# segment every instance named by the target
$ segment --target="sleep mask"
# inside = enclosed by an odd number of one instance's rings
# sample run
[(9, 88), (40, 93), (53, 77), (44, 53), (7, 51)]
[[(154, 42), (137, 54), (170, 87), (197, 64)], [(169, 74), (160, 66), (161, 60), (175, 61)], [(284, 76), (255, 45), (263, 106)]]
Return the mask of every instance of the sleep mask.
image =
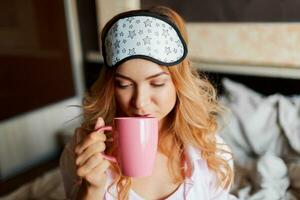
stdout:
[(104, 28), (102, 35), (102, 51), (105, 65), (109, 67), (115, 67), (130, 59), (136, 58), (140, 58), (148, 60), (164, 66), (171, 66), (179, 63), (187, 56), (187, 46), (176, 25), (164, 15), (144, 10), (138, 11), (131, 11), (118, 15), (109, 22)]

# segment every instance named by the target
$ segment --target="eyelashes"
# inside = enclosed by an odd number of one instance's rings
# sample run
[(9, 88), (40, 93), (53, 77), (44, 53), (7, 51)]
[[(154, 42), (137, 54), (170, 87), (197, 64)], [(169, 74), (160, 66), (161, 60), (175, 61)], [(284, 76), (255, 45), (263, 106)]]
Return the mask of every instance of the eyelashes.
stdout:
[(130, 87), (134, 84), (128, 83), (129, 84), (123, 83), (122, 83), (119, 81), (115, 81), (115, 86), (118, 88), (125, 88)]
[[(132, 83), (128, 84), (123, 84), (117, 81), (116, 83), (116, 87), (122, 89), (128, 88), (133, 86), (133, 84)], [(165, 86), (166, 83), (151, 83), (150, 85), (155, 88), (157, 88)]]
[(161, 87), (165, 85), (165, 83), (160, 83), (162, 84), (151, 84), (152, 86), (157, 87)]
[(132, 86), (132, 84), (123, 85), (118, 83), (116, 85), (117, 88), (121, 88), (122, 89), (127, 88)]

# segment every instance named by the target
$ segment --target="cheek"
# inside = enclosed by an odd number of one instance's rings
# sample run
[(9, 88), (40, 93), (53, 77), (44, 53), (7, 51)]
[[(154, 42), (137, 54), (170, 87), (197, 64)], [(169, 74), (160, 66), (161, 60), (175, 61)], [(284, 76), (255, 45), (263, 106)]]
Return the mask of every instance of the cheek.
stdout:
[(175, 89), (173, 85), (169, 85), (171, 86), (165, 88), (165, 90), (161, 91), (160, 96), (160, 103), (159, 103), (163, 110), (164, 109), (169, 109), (173, 108), (174, 104), (175, 106), (176, 98), (176, 93)]
[(117, 103), (122, 109), (128, 107), (130, 99), (130, 94), (116, 90), (115, 91), (115, 99)]

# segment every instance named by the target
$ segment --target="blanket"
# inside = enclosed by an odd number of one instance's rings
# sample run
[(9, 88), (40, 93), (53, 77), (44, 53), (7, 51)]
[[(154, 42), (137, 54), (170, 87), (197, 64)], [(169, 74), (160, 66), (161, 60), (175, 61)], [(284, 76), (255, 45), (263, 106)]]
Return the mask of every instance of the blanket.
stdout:
[(0, 200), (29, 200), (27, 199), (36, 200), (42, 199), (45, 200), (60, 200), (65, 199), (63, 184), (59, 169), (57, 168), (56, 168), (39, 177), (31, 182), (24, 185), (15, 191), (8, 195), (4, 197), (0, 197)]
[(239, 83), (226, 79), (225, 78), (222, 82), (225, 93), (220, 97), (220, 101), (229, 109), (225, 118), (226, 124), (219, 131), (221, 135), (227, 143), (232, 149), (234, 156), (236, 170), (235, 179), (235, 183), (233, 189), (234, 193), (241, 199), (247, 199), (252, 200), (256, 199), (271, 200), (282, 199), (289, 200), (300, 199), (300, 95), (297, 95), (289, 97), (278, 94), (268, 96), (264, 96)]

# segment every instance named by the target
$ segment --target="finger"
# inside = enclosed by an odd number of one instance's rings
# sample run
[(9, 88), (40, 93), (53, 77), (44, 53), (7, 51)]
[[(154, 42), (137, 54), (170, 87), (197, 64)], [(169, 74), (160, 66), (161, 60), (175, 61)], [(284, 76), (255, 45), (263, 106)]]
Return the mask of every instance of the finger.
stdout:
[(103, 118), (99, 117), (96, 122), (95, 126), (95, 130), (96, 130), (104, 126), (105, 126), (105, 124)]
[(99, 173), (104, 172), (108, 169), (111, 164), (108, 160), (103, 159), (103, 162), (102, 160), (101, 164), (98, 165), (91, 170), (91, 173)]
[(99, 153), (97, 154), (95, 154), (87, 160), (84, 164), (85, 165), (83, 165), (77, 169), (77, 175), (81, 177), (85, 177), (86, 175), (86, 174), (90, 173), (90, 171), (102, 162), (104, 161), (101, 154)]
[(82, 153), (85, 149), (94, 143), (100, 141), (105, 141), (106, 139), (106, 137), (104, 133), (103, 132), (103, 131), (95, 131), (91, 133), (85, 138), (85, 140), (78, 144), (75, 149), (75, 153), (78, 155)]
[(109, 161), (105, 160), (102, 161), (104, 162), (100, 162), (102, 163), (98, 165), (89, 172), (91, 173), (86, 174), (85, 178), (88, 182), (92, 183), (94, 182), (98, 182), (101, 181), (97, 179), (103, 179), (103, 176), (105, 176), (105, 172), (110, 166), (111, 165)]
[(98, 142), (97, 142), (93, 144), (79, 155), (76, 159), (76, 165), (79, 166), (80, 166), (86, 162), (89, 158), (95, 154), (102, 152), (105, 150), (105, 146), (104, 142), (100, 141)]

